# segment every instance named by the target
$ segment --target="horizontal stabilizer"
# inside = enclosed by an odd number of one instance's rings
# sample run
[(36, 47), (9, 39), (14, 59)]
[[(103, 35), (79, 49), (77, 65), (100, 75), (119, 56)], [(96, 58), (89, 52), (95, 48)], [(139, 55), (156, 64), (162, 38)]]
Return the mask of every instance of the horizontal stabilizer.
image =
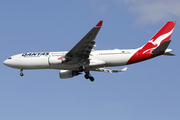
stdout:
[(171, 56), (175, 56), (175, 54), (169, 53), (164, 53), (163, 55)]
[(165, 51), (170, 43), (171, 41), (172, 40), (167, 40), (169, 41), (166, 41), (161, 44), (155, 49), (152, 51), (152, 54), (158, 54)]
[(115, 73), (119, 72), (123, 72), (127, 70), (127, 67), (126, 67), (121, 70), (116, 70), (103, 68), (98, 68), (94, 71), (106, 72), (110, 73), (117, 72)]

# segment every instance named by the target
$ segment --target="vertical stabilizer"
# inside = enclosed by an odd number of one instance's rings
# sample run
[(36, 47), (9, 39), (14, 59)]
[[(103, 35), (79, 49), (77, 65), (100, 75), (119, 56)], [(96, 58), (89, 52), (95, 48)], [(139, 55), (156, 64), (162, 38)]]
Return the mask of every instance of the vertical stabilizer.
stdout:
[(141, 48), (144, 49), (149, 49), (157, 47), (163, 43), (164, 42), (170, 40), (170, 38), (174, 29), (175, 23), (177, 22), (173, 21), (171, 21), (167, 22), (154, 36)]
[(165, 53), (168, 46), (171, 40), (170, 39), (171, 36), (174, 29), (175, 23), (177, 22), (173, 21), (170, 21), (168, 22), (153, 36), (145, 45), (140, 48), (138, 48), (136, 53), (131, 57), (127, 63), (128, 64), (130, 64), (142, 61), (155, 57), (159, 55), (161, 55)]

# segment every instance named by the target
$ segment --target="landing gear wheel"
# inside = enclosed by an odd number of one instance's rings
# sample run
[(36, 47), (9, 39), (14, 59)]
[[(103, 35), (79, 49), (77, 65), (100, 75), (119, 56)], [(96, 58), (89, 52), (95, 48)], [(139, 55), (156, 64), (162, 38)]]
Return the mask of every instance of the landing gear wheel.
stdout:
[(90, 75), (90, 71), (88, 70), (84, 70), (85, 74), (84, 76), (86, 79), (90, 79), (91, 83), (92, 81), (93, 83), (94, 79), (95, 78)]
[(23, 69), (20, 69), (20, 76), (24, 76), (23, 71)]
[(90, 75), (86, 74), (83, 76), (87, 79), (90, 77), (88, 76)]
[(94, 78), (93, 77), (89, 77), (90, 81), (93, 82), (94, 80)]
[(24, 74), (22, 73), (20, 73), (20, 76), (24, 76)]

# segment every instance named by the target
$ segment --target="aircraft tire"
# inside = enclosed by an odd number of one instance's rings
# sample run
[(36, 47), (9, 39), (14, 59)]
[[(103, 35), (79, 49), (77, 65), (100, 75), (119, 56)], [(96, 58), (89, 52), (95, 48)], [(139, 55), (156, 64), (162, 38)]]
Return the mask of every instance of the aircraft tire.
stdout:
[(87, 80), (89, 77), (89, 75), (85, 74), (84, 76)]
[(94, 80), (94, 78), (93, 77), (89, 77), (90, 81), (93, 82)]
[(24, 76), (24, 74), (22, 73), (20, 73), (20, 76)]

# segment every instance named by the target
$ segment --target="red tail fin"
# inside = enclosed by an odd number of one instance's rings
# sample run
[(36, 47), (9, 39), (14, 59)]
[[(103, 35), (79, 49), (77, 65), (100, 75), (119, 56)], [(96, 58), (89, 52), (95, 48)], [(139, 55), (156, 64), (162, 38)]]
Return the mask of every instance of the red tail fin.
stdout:
[[(166, 23), (152, 38), (142, 47), (136, 50), (138, 51), (131, 57), (127, 63), (128, 64), (130, 64), (138, 62), (152, 58), (162, 54), (164, 54), (164, 53), (170, 42), (170, 38), (171, 36), (176, 22), (174, 21), (170, 21)], [(166, 41), (168, 42), (165, 42)]]
[(170, 21), (166, 23), (153, 37), (149, 40), (147, 44), (142, 47), (142, 49), (150, 49), (158, 46), (162, 43), (166, 41), (170, 40), (170, 38), (171, 36), (176, 22), (174, 21)]

